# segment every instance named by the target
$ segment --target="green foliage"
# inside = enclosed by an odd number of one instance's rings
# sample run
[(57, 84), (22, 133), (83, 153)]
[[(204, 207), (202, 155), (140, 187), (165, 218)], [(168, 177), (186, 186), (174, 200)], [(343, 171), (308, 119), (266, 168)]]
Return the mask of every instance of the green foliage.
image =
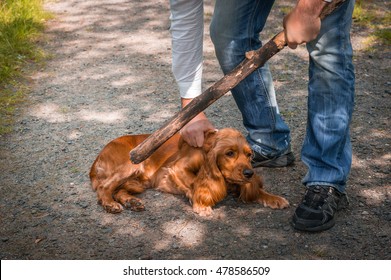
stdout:
[(367, 46), (367, 50), (374, 50), (376, 45), (382, 44), (390, 46), (391, 42), (391, 12), (387, 9), (381, 8), (370, 1), (357, 0), (356, 3), (353, 15), (354, 22), (358, 25), (368, 29), (369, 36), (366, 41)]
[(1, 89), (0, 94), (0, 135), (10, 132), (12, 127), (12, 117), (14, 113), (15, 106), (20, 103), (24, 96), (26, 91), (26, 88), (20, 85), (16, 87), (12, 87), (12, 89)]
[(391, 28), (386, 28), (384, 29), (379, 29), (375, 31), (374, 36), (378, 38), (385, 44), (389, 46), (391, 43)]
[(371, 25), (371, 24), (376, 17), (374, 11), (368, 9), (365, 5), (363, 1), (356, 1), (355, 7), (353, 13), (353, 18), (356, 24), (367, 26)]
[(0, 0), (0, 135), (7, 131), (7, 125), (9, 125), (14, 106), (21, 98), (24, 90), (18, 82), (18, 78), (22, 75), (22, 68), (27, 62), (34, 61), (38, 61), (44, 57), (44, 53), (40, 49), (36, 47), (36, 41), (44, 27), (45, 20), (49, 18), (49, 14), (43, 10), (43, 0)]

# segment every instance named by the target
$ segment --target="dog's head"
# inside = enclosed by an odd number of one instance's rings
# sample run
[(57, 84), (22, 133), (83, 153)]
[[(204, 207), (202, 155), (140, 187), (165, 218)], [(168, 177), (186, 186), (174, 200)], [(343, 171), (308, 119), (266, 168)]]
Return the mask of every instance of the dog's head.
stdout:
[(252, 151), (244, 136), (237, 130), (230, 128), (225, 128), (220, 130), (207, 132), (205, 136), (205, 142), (203, 148), (207, 155), (208, 164), (211, 169), (212, 176), (223, 176), (227, 183), (240, 185), (250, 181), (254, 174), (251, 164)]

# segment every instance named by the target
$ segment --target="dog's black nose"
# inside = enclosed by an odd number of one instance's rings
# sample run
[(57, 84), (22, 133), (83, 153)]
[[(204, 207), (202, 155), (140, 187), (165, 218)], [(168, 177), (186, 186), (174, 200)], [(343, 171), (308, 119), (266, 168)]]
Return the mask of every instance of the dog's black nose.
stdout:
[(253, 170), (249, 169), (244, 169), (243, 171), (243, 175), (247, 178), (251, 178), (253, 176), (254, 172)]

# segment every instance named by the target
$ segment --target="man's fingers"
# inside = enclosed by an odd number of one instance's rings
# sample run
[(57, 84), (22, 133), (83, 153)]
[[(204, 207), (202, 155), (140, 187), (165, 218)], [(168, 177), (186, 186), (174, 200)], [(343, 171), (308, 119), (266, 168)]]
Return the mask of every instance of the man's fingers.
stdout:
[(184, 140), (190, 145), (194, 147), (202, 147), (204, 142), (204, 133), (209, 130), (213, 130), (215, 129), (213, 125), (206, 119), (201, 119), (203, 120), (199, 120), (192, 122), (194, 123), (190, 123), (181, 130), (181, 134)]
[(202, 147), (204, 142), (204, 136), (203, 134), (199, 134), (195, 137), (196, 143), (196, 147)]

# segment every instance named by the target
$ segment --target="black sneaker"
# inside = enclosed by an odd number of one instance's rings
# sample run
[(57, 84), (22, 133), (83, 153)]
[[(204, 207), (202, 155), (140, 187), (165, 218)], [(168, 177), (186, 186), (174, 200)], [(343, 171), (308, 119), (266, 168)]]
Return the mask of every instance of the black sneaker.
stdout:
[(262, 167), (285, 167), (293, 164), (295, 160), (294, 154), (292, 152), (290, 146), (287, 151), (283, 154), (275, 157), (267, 157), (262, 155), (255, 151), (253, 151), (254, 155), (251, 163), (253, 168)]
[(292, 224), (294, 228), (298, 230), (314, 232), (326, 230), (334, 226), (335, 222), (334, 217), (336, 211), (347, 207), (349, 203), (346, 194), (341, 193), (331, 186), (313, 186), (308, 188), (302, 201), (297, 208), (292, 219)]

